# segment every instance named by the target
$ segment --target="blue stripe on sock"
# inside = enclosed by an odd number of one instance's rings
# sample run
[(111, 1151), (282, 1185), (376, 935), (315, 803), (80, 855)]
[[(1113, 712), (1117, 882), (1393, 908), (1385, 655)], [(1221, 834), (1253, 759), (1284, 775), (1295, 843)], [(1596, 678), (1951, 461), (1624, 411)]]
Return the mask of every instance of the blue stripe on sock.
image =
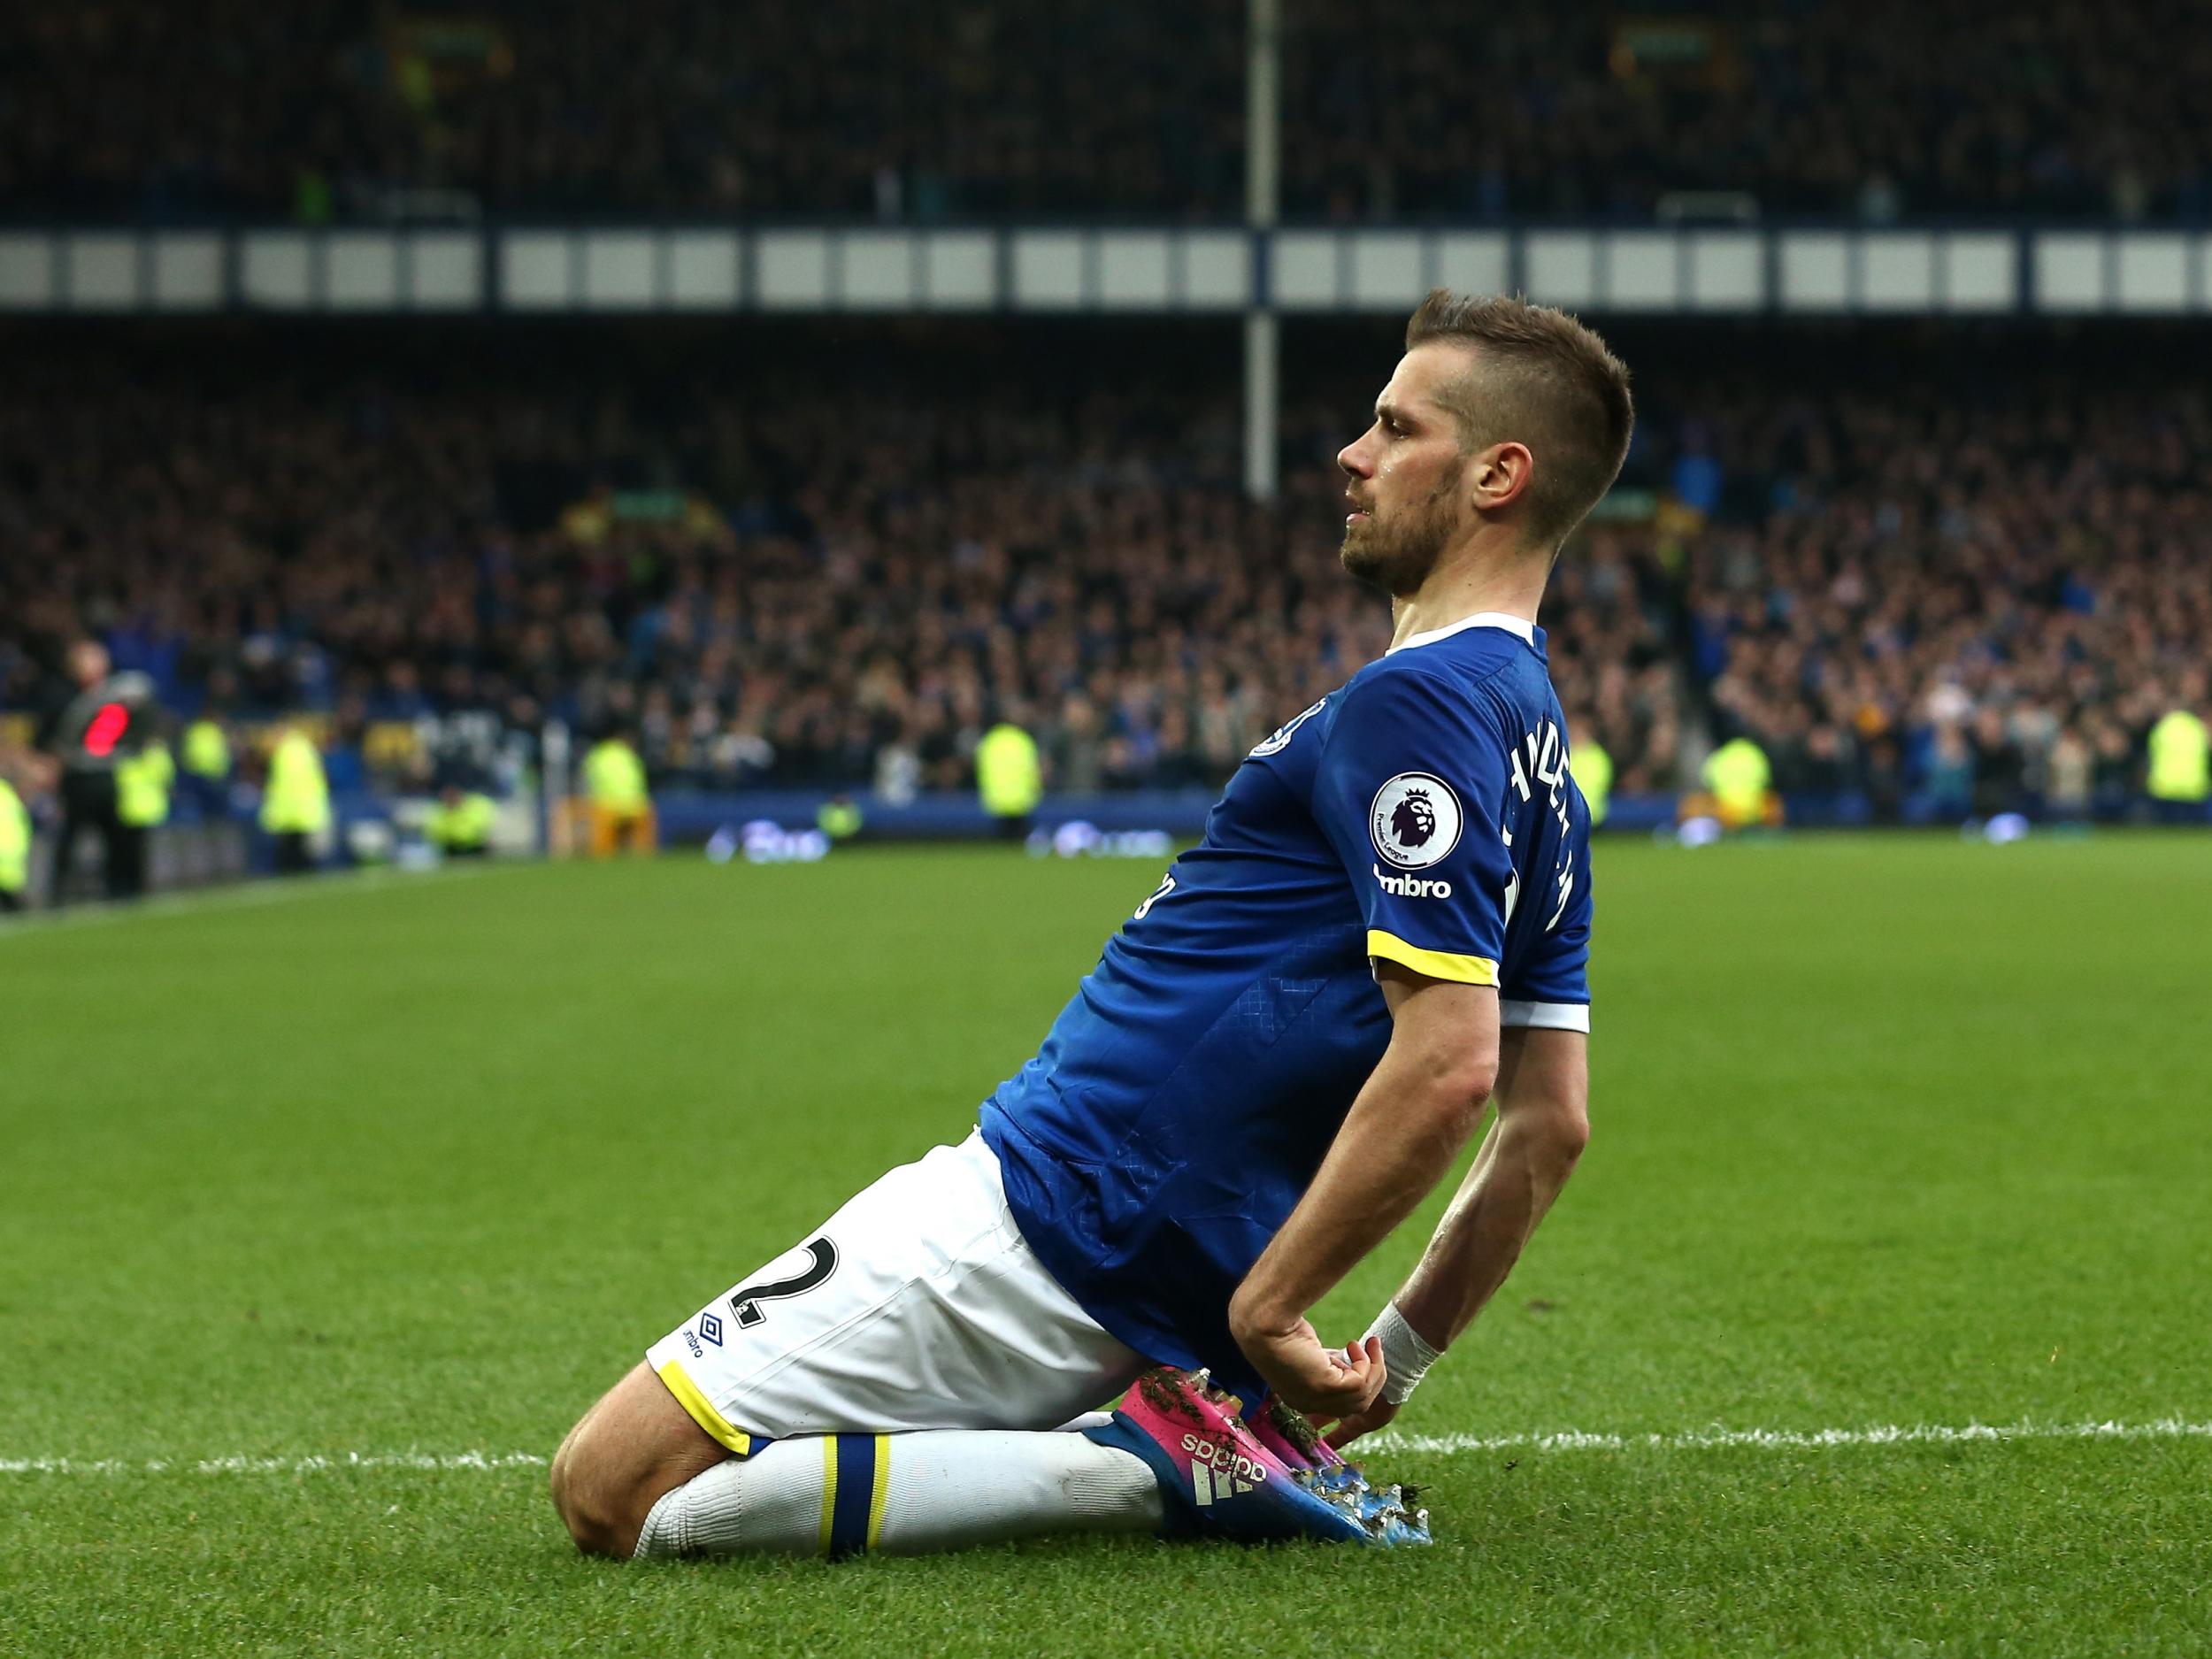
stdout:
[(845, 1433), (837, 1436), (837, 1481), (833, 1511), (829, 1555), (833, 1560), (865, 1552), (876, 1463), (876, 1438), (870, 1434)]

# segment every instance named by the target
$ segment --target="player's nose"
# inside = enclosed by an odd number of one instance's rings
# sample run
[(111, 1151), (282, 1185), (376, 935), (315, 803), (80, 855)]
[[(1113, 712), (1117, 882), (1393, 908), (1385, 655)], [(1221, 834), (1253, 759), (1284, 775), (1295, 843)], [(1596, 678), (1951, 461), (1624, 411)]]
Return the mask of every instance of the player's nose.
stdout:
[(1338, 452), (1336, 458), (1339, 467), (1348, 475), (1356, 478), (1363, 478), (1371, 475), (1371, 469), (1365, 448), (1365, 434), (1360, 438), (1347, 445)]

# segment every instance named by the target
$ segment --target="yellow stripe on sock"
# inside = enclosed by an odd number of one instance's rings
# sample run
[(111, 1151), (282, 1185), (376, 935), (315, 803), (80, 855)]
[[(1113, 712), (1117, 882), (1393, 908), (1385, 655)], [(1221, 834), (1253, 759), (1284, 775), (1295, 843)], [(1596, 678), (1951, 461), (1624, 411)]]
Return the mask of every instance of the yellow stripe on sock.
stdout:
[(875, 1439), (875, 1458), (867, 1532), (867, 1548), (872, 1553), (879, 1546), (887, 1493), (890, 1435), (879, 1433)]
[(818, 1535), (818, 1553), (826, 1558), (831, 1555), (833, 1516), (837, 1487), (837, 1435), (829, 1434), (822, 1437), (824, 1450), (824, 1476), (820, 1525)]

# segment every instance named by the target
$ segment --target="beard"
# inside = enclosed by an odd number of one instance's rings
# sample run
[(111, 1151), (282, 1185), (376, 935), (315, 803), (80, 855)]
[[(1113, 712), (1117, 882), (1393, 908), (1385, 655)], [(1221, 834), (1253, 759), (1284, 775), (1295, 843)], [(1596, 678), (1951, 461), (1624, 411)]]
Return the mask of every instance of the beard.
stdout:
[(1348, 572), (1397, 598), (1417, 593), (1459, 529), (1456, 474), (1439, 486), (1428, 497), (1386, 522), (1371, 513), (1364, 521), (1347, 526), (1340, 558)]

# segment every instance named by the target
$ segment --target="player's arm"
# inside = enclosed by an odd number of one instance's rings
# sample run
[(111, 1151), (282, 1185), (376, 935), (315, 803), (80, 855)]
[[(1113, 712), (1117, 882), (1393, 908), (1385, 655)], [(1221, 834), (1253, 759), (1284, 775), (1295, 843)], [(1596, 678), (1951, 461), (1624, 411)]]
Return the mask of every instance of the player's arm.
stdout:
[(1430, 1363), (1473, 1321), (1503, 1282), (1571, 1174), (1588, 1139), (1586, 1035), (1574, 1030), (1514, 1029), (1502, 1033), (1496, 1094), (1497, 1114), (1466, 1177), (1415, 1271), (1374, 1326), (1389, 1356), (1385, 1391), (1364, 1410), (1344, 1418), (1328, 1438), (1339, 1447), (1388, 1423)]
[(1362, 1088), (1306, 1194), (1245, 1279), (1230, 1307), (1232, 1333), (1262, 1376), (1287, 1403), (1324, 1420), (1357, 1417), (1375, 1404), (1384, 1380), (1380, 1338), (1372, 1338), (1340, 1356), (1322, 1346), (1306, 1313), (1406, 1217), (1447, 1174), (1480, 1121), (1499, 1064), (1499, 1006), (1494, 988), (1430, 977), (1386, 960), (1376, 970), (1394, 1026), (1384, 1056)]

